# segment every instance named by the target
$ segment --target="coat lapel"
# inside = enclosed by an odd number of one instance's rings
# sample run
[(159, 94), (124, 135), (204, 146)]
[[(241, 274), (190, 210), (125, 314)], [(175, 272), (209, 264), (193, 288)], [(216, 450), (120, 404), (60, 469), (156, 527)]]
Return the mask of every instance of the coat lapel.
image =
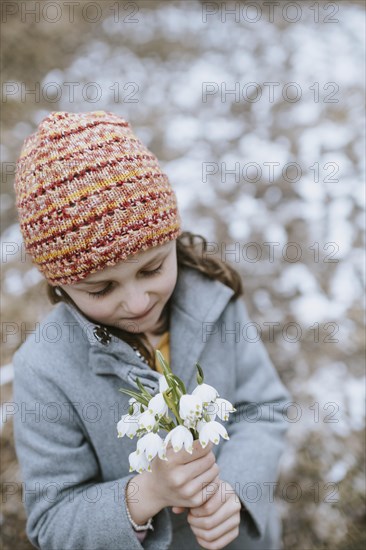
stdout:
[(170, 347), (171, 364), (173, 372), (182, 379), (188, 392), (196, 385), (196, 370), (195, 366), (201, 355), (205, 346), (203, 336), (204, 322), (215, 323), (225, 308), (234, 291), (218, 281), (210, 280), (195, 270), (186, 267), (179, 278), (173, 296), (171, 312)]

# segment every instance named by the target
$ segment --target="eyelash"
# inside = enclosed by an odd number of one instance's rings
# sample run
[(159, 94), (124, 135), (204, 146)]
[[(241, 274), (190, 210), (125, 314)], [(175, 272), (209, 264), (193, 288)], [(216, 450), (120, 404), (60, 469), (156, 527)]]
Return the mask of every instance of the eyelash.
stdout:
[[(88, 291), (88, 295), (94, 298), (98, 298), (103, 296), (107, 294), (111, 291), (111, 283), (109, 283), (106, 288), (98, 292), (93, 293), (89, 292)], [(159, 267), (151, 271), (146, 271), (144, 272), (146, 277), (150, 277), (155, 275), (161, 272), (163, 263)]]

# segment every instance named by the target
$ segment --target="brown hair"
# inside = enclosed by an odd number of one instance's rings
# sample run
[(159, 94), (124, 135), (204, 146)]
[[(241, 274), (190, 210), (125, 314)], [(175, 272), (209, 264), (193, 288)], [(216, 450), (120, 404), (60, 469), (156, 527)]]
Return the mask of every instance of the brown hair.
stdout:
[[(244, 293), (241, 277), (237, 271), (229, 265), (217, 258), (213, 257), (208, 257), (204, 254), (207, 250), (208, 241), (202, 236), (185, 231), (176, 239), (178, 272), (180, 267), (188, 267), (198, 271), (210, 279), (219, 281), (235, 291), (230, 301), (234, 300)], [(126, 342), (133, 347), (137, 348), (146, 360), (151, 368), (155, 368), (155, 359), (154, 350), (144, 333), (131, 333), (118, 328), (106, 325), (109, 332)], [(70, 304), (80, 311), (72, 299), (61, 288), (47, 284), (47, 295), (52, 304), (55, 304), (62, 301)], [(155, 332), (158, 334), (162, 334), (169, 329), (170, 311), (171, 299), (169, 299), (162, 313), (160, 324)], [(196, 238), (202, 241), (197, 243)]]

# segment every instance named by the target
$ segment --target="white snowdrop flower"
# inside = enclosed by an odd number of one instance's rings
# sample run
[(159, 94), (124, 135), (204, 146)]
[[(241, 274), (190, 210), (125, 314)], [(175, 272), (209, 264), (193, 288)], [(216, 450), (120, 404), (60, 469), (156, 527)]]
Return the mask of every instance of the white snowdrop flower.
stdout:
[(137, 451), (135, 451), (129, 454), (129, 463), (130, 467), (129, 470), (130, 472), (135, 471), (139, 472), (137, 473), (142, 473), (142, 471), (146, 470), (151, 471), (151, 466), (144, 453), (141, 453), (137, 454)]
[(225, 428), (225, 427), (216, 421), (204, 422), (206, 421), (199, 421), (196, 428), (199, 434), (199, 439), (203, 448), (207, 446), (209, 440), (217, 445), (219, 443), (220, 435), (225, 439), (230, 439)]
[(201, 399), (203, 403), (205, 403), (214, 402), (219, 395), (219, 394), (215, 388), (210, 385), (203, 383), (201, 384), (200, 384), (193, 390), (192, 394), (195, 395)]
[(199, 419), (195, 419), (190, 417), (183, 420), (183, 422), (184, 426), (188, 428), (188, 429), (193, 428), (195, 429), (196, 428), (196, 424)]
[(159, 392), (162, 393), (168, 389), (169, 387), (165, 377), (162, 373), (161, 376), (159, 378)]
[(140, 415), (138, 419), (138, 424), (139, 428), (143, 428), (150, 432), (153, 428), (156, 422), (155, 417), (153, 414), (151, 414), (149, 410), (147, 410)]
[(160, 459), (168, 461), (168, 459), (165, 452), (166, 450), (166, 448), (163, 440), (163, 444), (161, 448), (159, 448), (158, 453), (158, 455)]
[(159, 435), (155, 433), (150, 432), (139, 439), (137, 446), (136, 455), (144, 454), (149, 462), (160, 452), (159, 456), (161, 454), (165, 454), (164, 443), (163, 439)]
[(192, 454), (193, 437), (192, 434), (187, 427), (180, 425), (169, 432), (166, 437), (164, 441), (165, 449), (170, 441), (175, 452), (177, 452), (184, 446), (185, 450), (191, 454)]
[(215, 404), (217, 407), (216, 412), (220, 419), (225, 421), (229, 420), (229, 413), (235, 412), (236, 410), (233, 406), (228, 400), (220, 398), (217, 398)]
[(127, 436), (132, 439), (136, 434), (138, 428), (139, 428), (138, 422), (139, 416), (134, 415), (125, 414), (127, 415), (122, 415), (121, 420), (118, 422), (117, 427), (118, 437), (122, 437), (126, 435)]
[(180, 396), (179, 407), (179, 414), (182, 419), (197, 418), (201, 418), (202, 414), (203, 403), (199, 396), (187, 394)]
[(215, 420), (217, 413), (218, 409), (217, 402), (218, 399), (217, 398), (215, 402), (211, 402), (204, 406), (204, 414), (205, 412), (208, 416), (210, 420)]
[[(141, 414), (141, 410), (140, 409), (141, 403), (140, 403), (133, 397), (132, 396), (129, 400), (129, 405), (133, 405), (133, 414)], [(143, 410), (146, 408), (142, 404)]]
[(162, 393), (158, 393), (149, 401), (148, 410), (149, 412), (154, 415), (156, 414), (160, 417), (168, 414), (168, 406), (165, 401)]

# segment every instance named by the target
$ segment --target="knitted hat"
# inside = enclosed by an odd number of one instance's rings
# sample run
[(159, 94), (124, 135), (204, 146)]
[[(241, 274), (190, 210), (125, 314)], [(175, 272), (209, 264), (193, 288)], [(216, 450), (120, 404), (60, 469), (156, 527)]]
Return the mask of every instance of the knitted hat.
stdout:
[(15, 180), (16, 204), (26, 251), (51, 285), (70, 284), (80, 281), (90, 274), (117, 263), (136, 253), (177, 238), (181, 233), (181, 221), (177, 207), (176, 196), (166, 176), (159, 167), (157, 158), (137, 139), (126, 120), (110, 112), (98, 111), (83, 113), (53, 112), (42, 121), (37, 130), (25, 140), (17, 166)]

